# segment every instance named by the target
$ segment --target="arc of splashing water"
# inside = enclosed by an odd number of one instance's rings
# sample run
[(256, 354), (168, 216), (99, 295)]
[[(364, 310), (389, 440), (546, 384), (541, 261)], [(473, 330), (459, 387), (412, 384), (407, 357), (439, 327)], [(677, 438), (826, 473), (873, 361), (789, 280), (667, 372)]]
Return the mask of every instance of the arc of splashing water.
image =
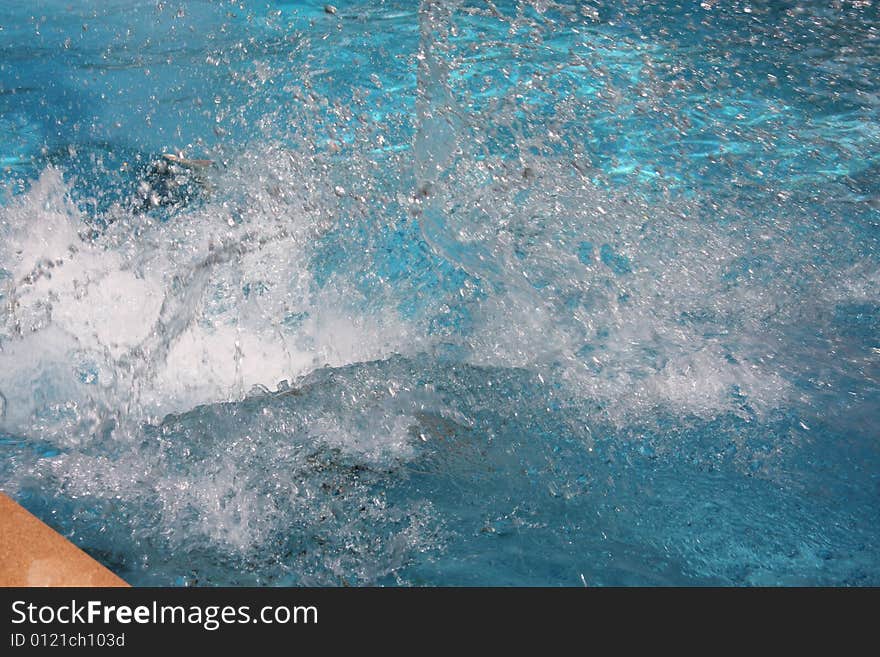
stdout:
[(476, 279), (487, 280), (497, 287), (502, 281), (501, 271), (482, 249), (473, 245), (466, 245), (455, 238), (444, 221), (439, 196), (433, 192), (440, 189), (440, 178), (453, 164), (466, 120), (455, 99), (449, 83), (449, 68), (444, 60), (442, 50), (455, 11), (461, 4), (460, 0), (422, 0), (418, 12), (420, 38), (418, 55), (416, 113), (416, 130), (413, 147), (413, 160), (417, 189), (414, 197), (421, 205), (419, 225), (423, 238), (436, 255), (460, 267)]
[[(441, 178), (454, 166), (455, 156), (470, 122), (455, 98), (449, 80), (450, 70), (443, 53), (455, 12), (462, 4), (461, 0), (422, 0), (418, 12), (420, 36), (418, 56), (416, 114), (416, 131), (413, 147), (414, 170), (418, 188), (413, 196), (420, 203), (419, 225), (423, 239), (439, 257), (459, 267), (476, 279), (489, 283), (496, 291), (515, 288), (537, 308), (546, 307), (546, 303), (518, 268), (505, 267), (482, 244), (462, 242), (455, 235), (443, 217)], [(493, 5), (492, 12), (501, 15)]]
[[(543, 312), (557, 324), (564, 321), (532, 284), (519, 268), (502, 263), (481, 244), (465, 243), (457, 238), (444, 219), (440, 194), (431, 193), (442, 189), (440, 179), (454, 164), (456, 152), (469, 121), (456, 101), (449, 82), (449, 69), (442, 52), (455, 12), (462, 3), (458, 0), (422, 0), (419, 9), (420, 42), (418, 56), (416, 115), (416, 133), (413, 146), (415, 175), (418, 187), (414, 196), (421, 205), (419, 225), (423, 239), (439, 257), (461, 268), (475, 279), (488, 283), (495, 291), (516, 290), (521, 299), (537, 313)], [(501, 15), (493, 4), (492, 9), (496, 15)]]
[[(584, 328), (576, 317), (559, 311), (552, 299), (541, 293), (519, 266), (491, 253), (484, 243), (460, 241), (445, 219), (443, 208), (442, 179), (455, 165), (455, 156), (467, 129), (472, 123), (456, 101), (449, 80), (449, 67), (444, 59), (444, 43), (461, 0), (422, 0), (419, 10), (420, 36), (417, 77), (416, 132), (414, 143), (414, 165), (417, 188), (414, 197), (420, 204), (419, 225), (422, 237), (429, 247), (437, 256), (468, 273), (472, 278), (490, 286), (502, 304), (527, 309), (528, 317), (557, 334), (555, 351), (563, 361), (581, 363), (576, 352), (584, 342), (578, 337)], [(493, 6), (493, 13), (500, 14)]]

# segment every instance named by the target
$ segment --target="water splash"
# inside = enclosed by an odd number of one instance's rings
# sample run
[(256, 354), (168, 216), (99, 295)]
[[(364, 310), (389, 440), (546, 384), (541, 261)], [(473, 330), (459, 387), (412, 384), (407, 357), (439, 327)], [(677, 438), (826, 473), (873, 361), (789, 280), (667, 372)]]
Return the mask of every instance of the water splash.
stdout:
[[(418, 6), (274, 8), (265, 16), (249, 5), (238, 19), (204, 8), (202, 41), (185, 54), (167, 50), (191, 16), (143, 18), (159, 43), (135, 57), (123, 31), (112, 38), (104, 75), (114, 90), (135, 86), (128, 75), (162, 70), (164, 58), (185, 58), (198, 98), (181, 98), (177, 84), (149, 83), (156, 106), (101, 135), (102, 122), (64, 90), (45, 123), (60, 121), (61, 107), (78, 107), (91, 133), (62, 136), (35, 124), (34, 141), (7, 172), (14, 179), (0, 209), (0, 485), (46, 515), (137, 582), (298, 584), (484, 582), (723, 583), (876, 581), (876, 560), (870, 557), (872, 433), (878, 390), (876, 211), (870, 173), (874, 84), (839, 64), (842, 53), (809, 54), (836, 80), (860, 87), (835, 106), (833, 85), (806, 95), (795, 72), (806, 54), (796, 49), (770, 64), (754, 54), (753, 38), (830, 28), (822, 14), (781, 13), (774, 24), (724, 8), (689, 10), (669, 21), (665, 6), (623, 9), (549, 3), (424, 2)], [(182, 179), (180, 196), (149, 174), (162, 149), (182, 144), (189, 155), (215, 161), (203, 180)], [(860, 58), (875, 58), (870, 22), (850, 8), (838, 18), (864, 37)], [(708, 22), (708, 11), (729, 30), (722, 44)], [(533, 555), (539, 567), (517, 566), (518, 553)], [(88, 35), (116, 29), (117, 14)], [(737, 535), (711, 523), (721, 513)], [(806, 512), (797, 494), (820, 500)], [(732, 61), (734, 76), (712, 66)]]

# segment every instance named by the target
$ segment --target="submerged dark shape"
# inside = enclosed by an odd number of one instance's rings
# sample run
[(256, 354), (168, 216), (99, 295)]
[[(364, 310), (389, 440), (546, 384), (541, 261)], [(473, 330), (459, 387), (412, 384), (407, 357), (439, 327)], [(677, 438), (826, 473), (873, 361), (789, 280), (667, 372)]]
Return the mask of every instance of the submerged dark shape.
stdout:
[(189, 205), (194, 201), (204, 198), (210, 190), (206, 175), (214, 163), (206, 159), (189, 159), (180, 154), (163, 154), (161, 158), (152, 162), (147, 168), (137, 187), (133, 203), (135, 211), (147, 211), (157, 208), (177, 208)]

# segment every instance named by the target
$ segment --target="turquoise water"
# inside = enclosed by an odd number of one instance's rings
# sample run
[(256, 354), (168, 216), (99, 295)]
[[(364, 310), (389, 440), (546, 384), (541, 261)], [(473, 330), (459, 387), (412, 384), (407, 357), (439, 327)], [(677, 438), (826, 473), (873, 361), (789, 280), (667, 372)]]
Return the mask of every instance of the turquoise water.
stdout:
[[(0, 9), (0, 487), (134, 584), (171, 585), (879, 585), (880, 392), (880, 10), (871, 2), (604, 3), (502, 2), (161, 2), (44, 0)], [(204, 165), (168, 163), (163, 153), (212, 162)]]

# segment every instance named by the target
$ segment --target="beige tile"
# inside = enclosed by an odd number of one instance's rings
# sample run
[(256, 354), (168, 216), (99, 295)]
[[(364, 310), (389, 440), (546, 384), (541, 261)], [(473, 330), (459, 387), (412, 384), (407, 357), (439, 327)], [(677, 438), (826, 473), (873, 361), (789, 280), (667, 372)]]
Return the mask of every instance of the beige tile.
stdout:
[(24, 586), (28, 587), (49, 586), (129, 586), (124, 581), (5, 495), (0, 492), (0, 586)]

